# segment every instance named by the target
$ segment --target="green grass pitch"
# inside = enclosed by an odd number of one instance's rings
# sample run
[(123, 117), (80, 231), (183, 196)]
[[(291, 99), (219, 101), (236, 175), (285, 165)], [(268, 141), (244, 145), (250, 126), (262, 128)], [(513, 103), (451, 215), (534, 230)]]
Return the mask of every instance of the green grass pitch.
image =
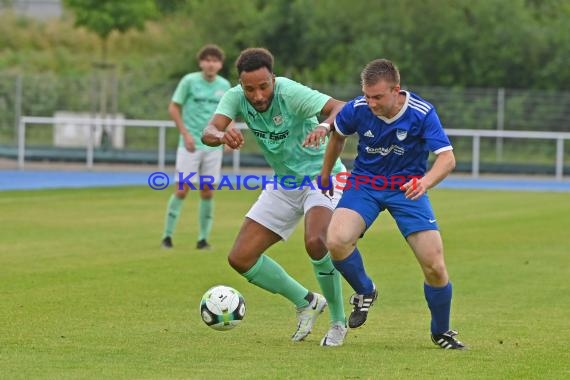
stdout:
[[(286, 300), (251, 285), (230, 268), (225, 258), (245, 213), (258, 194), (251, 191), (221, 191), (216, 194), (216, 211), (212, 252), (195, 251), (197, 193), (189, 193), (174, 239), (175, 249), (167, 252), (159, 247), (168, 192), (139, 187), (126, 188), (0, 192), (0, 378), (7, 379), (287, 379), (544, 379), (570, 378), (570, 295), (570, 194), (446, 190), (435, 189), (430, 194), (444, 239), (447, 265), (454, 287), (452, 326), (471, 350), (463, 352), (444, 351), (434, 346), (429, 339), (429, 315), (423, 296), (421, 271), (389, 215), (382, 215), (359, 244), (370, 274), (379, 286), (380, 296), (363, 328), (350, 331), (343, 348), (323, 348), (318, 345), (328, 326), (328, 312), (321, 316), (307, 341), (295, 344), (288, 340), (296, 324), (294, 309)], [(223, 333), (207, 328), (200, 319), (198, 307), (201, 294), (214, 284), (226, 284), (237, 288), (245, 297), (248, 312), (241, 326)], [(289, 241), (275, 246), (269, 252), (297, 279), (311, 289), (318, 289), (302, 241), (301, 225)], [(345, 301), (351, 293), (345, 283)]]

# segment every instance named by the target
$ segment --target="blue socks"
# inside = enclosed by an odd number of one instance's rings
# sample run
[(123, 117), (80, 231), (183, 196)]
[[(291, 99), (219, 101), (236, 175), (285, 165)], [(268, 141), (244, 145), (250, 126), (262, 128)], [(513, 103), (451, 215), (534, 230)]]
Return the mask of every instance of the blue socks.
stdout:
[(332, 261), (335, 267), (342, 275), (354, 290), (358, 294), (371, 294), (374, 290), (374, 285), (372, 281), (365, 271), (362, 257), (357, 247), (346, 259), (339, 261)]
[(426, 301), (431, 312), (431, 334), (440, 334), (448, 331), (450, 322), (450, 313), (452, 294), (452, 285), (450, 281), (448, 284), (443, 287), (432, 287), (429, 285), (424, 283), (424, 292)]
[[(431, 333), (434, 335), (449, 332), (451, 303), (452, 295), (452, 285), (450, 281), (444, 287), (433, 287), (424, 283), (424, 292), (427, 303), (431, 313)], [(354, 290), (357, 294), (371, 294), (374, 290), (374, 285), (372, 281), (365, 271), (362, 256), (356, 247), (355, 249), (346, 259), (339, 261), (333, 261), (334, 266), (342, 275)]]

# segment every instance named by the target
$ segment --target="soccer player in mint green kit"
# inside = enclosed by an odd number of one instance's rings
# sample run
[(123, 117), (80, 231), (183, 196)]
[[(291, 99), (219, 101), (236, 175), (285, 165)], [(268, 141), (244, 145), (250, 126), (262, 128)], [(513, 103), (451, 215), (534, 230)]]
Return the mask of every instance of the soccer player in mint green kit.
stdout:
[[(322, 194), (314, 180), (311, 186), (298, 186), (293, 190), (271, 184), (264, 189), (256, 202), (248, 212), (228, 257), (229, 264), (251, 283), (268, 291), (283, 296), (297, 307), (297, 328), (291, 338), (294, 342), (304, 340), (311, 331), (316, 318), (328, 304), (330, 312), (330, 328), (320, 342), (321, 346), (339, 346), (343, 344), (347, 330), (340, 275), (335, 269), (325, 246), (327, 227), (341, 192), (337, 191), (330, 196)], [(261, 48), (250, 48), (241, 52), (236, 63), (240, 84), (229, 90), (221, 100), (209, 125), (204, 132), (202, 139), (206, 144), (213, 146), (225, 144), (234, 149), (240, 148), (244, 141), (240, 130), (228, 126), (236, 117), (240, 117), (254, 133), (257, 142), (279, 181), (286, 176), (299, 185), (306, 178), (315, 180), (321, 169), (327, 135), (330, 130), (330, 124), (344, 103), (284, 77), (275, 77), (273, 70), (273, 56), (268, 50)], [(289, 237), (303, 216), (305, 224), (305, 249), (309, 255), (316, 277), (324, 296), (309, 290), (294, 279), (274, 260), (263, 253), (272, 245)], [(338, 159), (334, 165), (333, 173), (345, 170)], [(319, 124), (317, 117), (320, 113), (325, 119)]]
[[(223, 152), (223, 147), (211, 147), (201, 143), (201, 135), (224, 93), (230, 88), (230, 83), (225, 79), (217, 75), (223, 65), (224, 51), (215, 45), (206, 45), (199, 51), (197, 56), (201, 71), (187, 74), (180, 81), (173, 95), (169, 108), (169, 112), (180, 133), (176, 159), (176, 190), (168, 202), (162, 244), (164, 248), (173, 248), (172, 236), (179, 218), (183, 202), (190, 188), (186, 182), (181, 190), (178, 185), (179, 173), (183, 173), (183, 178), (188, 176), (190, 172), (198, 173), (191, 178), (202, 176), (213, 176), (219, 183)], [(212, 228), (213, 220), (213, 190), (207, 186), (200, 190), (200, 200), (198, 209), (199, 223), (199, 233), (196, 249), (210, 249), (208, 239)]]

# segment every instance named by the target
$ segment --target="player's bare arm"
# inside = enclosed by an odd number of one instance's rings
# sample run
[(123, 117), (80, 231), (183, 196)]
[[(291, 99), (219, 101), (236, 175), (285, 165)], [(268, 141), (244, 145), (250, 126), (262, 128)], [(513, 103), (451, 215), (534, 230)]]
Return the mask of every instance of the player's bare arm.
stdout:
[(429, 189), (435, 186), (450, 174), (455, 167), (455, 158), (452, 150), (448, 150), (440, 153), (437, 155), (432, 167), (421, 179), (412, 179), (402, 186), (402, 190), (405, 190), (405, 195), (407, 199), (416, 200), (421, 196)]
[(229, 125), (233, 121), (225, 115), (215, 114), (203, 132), (202, 139), (201, 139), (203, 143), (209, 146), (218, 146), (224, 144), (233, 149), (238, 149), (242, 147), (244, 143), (244, 139), (240, 130)]
[(168, 109), (170, 115), (176, 126), (183, 138), (185, 147), (189, 152), (195, 152), (195, 141), (192, 135), (188, 131), (185, 126), (182, 117), (182, 106), (175, 102), (170, 102)]
[(321, 115), (325, 116), (325, 119), (312, 131), (307, 136), (303, 144), (304, 147), (318, 147), (326, 142), (326, 136), (330, 133), (332, 124), (337, 113), (341, 110), (345, 103), (345, 102), (331, 98), (326, 102), (321, 111)]
[[(322, 191), (325, 195), (328, 191), (328, 193), (331, 197), (334, 193), (334, 189), (331, 185), (330, 176), (332, 172), (333, 166), (343, 150), (345, 145), (346, 137), (341, 135), (335, 131), (334, 124), (333, 124), (329, 142), (326, 149), (323, 161), (323, 164), (321, 172), (321, 184), (323, 189)], [(327, 190), (325, 189), (330, 188)]]

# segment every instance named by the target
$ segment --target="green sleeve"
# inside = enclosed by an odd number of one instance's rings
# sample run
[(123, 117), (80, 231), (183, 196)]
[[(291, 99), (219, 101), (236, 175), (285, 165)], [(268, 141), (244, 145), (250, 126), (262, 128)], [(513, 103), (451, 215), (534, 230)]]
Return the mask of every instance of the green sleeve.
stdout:
[(225, 93), (221, 99), (216, 109), (215, 114), (220, 114), (228, 117), (233, 120), (241, 113), (240, 106), (242, 101), (243, 95), (239, 86), (235, 86)]
[(327, 102), (331, 97), (327, 95), (296, 82), (288, 80), (286, 95), (288, 104), (290, 105), (292, 110), (300, 116), (307, 118), (319, 115)]
[(172, 97), (172, 102), (184, 105), (190, 93), (190, 82), (187, 77), (183, 77), (185, 78), (182, 78), (177, 86), (175, 91)]

